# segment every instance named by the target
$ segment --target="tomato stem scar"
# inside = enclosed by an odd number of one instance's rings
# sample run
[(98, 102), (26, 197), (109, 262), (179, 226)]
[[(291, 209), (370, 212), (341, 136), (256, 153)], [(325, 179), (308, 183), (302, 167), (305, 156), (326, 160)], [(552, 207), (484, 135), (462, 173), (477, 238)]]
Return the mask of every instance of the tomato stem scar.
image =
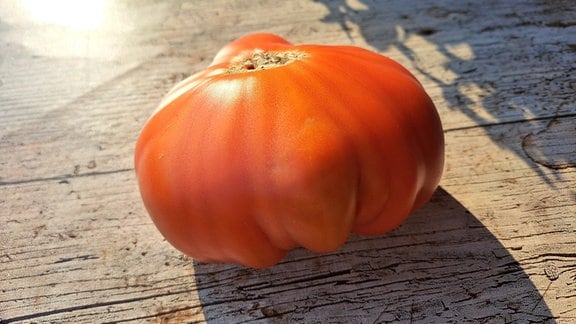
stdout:
[(300, 60), (308, 56), (305, 52), (293, 50), (289, 51), (269, 51), (255, 50), (250, 57), (242, 56), (233, 61), (228, 70), (229, 74), (240, 73), (253, 72), (253, 71), (270, 69), (283, 66)]

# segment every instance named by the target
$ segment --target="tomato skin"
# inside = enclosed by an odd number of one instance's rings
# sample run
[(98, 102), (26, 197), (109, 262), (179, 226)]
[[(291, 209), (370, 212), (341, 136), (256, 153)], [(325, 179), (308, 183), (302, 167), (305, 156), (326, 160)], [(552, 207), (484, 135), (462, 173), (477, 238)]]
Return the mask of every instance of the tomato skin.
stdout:
[[(169, 92), (141, 132), (135, 150), (135, 168), (143, 202), (156, 226), (168, 241), (185, 254), (205, 262), (239, 263), (254, 268), (268, 267), (278, 263), (291, 248), (304, 247), (318, 253), (333, 251), (343, 244), (351, 232), (369, 235), (383, 234), (399, 226), (410, 214), (428, 201), (440, 181), (444, 160), (444, 141), (441, 123), (433, 103), (420, 84), (410, 72), (396, 62), (373, 52), (350, 46), (293, 45), (278, 36), (270, 34), (252, 34), (236, 40), (223, 48), (208, 68), (184, 80)], [(239, 72), (230, 68), (257, 53), (280, 53), (294, 52), (298, 59), (284, 65)]]

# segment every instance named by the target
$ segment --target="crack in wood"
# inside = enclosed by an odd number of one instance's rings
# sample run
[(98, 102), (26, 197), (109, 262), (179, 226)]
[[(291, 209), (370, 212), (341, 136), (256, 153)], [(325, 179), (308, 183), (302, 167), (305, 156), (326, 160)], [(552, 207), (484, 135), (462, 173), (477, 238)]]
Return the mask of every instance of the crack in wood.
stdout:
[[(567, 152), (557, 152), (556, 145), (563, 140), (567, 142), (570, 138), (575, 139), (570, 134), (566, 134), (562, 134), (562, 129), (558, 130), (561, 119), (557, 118), (553, 118), (544, 128), (536, 132), (531, 133), (523, 137), (521, 144), (522, 149), (525, 155), (533, 162), (550, 169), (558, 170), (576, 167), (576, 153), (573, 149)], [(573, 123), (568, 122), (564, 127), (567, 127), (566, 132), (567, 133), (571, 130), (576, 132)], [(550, 131), (558, 133), (552, 135), (546, 134)], [(574, 147), (569, 143), (564, 143), (568, 147)]]
[[(28, 314), (10, 318), (1, 319), (1, 323), (4, 324), (19, 322), (55, 315), (89, 309), (111, 306), (132, 303), (157, 298), (173, 295), (177, 295), (183, 293), (188, 293), (189, 289), (185, 291), (169, 292), (164, 293), (145, 296), (105, 302), (100, 302), (89, 304), (74, 306), (47, 311), (40, 312)], [(201, 307), (201, 305), (197, 305), (194, 307)]]
[(61, 258), (58, 260), (53, 263), (63, 263), (73, 261), (83, 261), (90, 260), (99, 259), (99, 257), (95, 255), (84, 255), (80, 256), (65, 258)]
[(60, 183), (67, 183), (68, 179), (87, 177), (92, 177), (106, 175), (128, 172), (134, 172), (134, 168), (125, 168), (123, 169), (113, 170), (107, 171), (93, 172), (78, 174), (69, 174), (50, 177), (37, 178), (21, 180), (7, 181), (0, 181), (0, 187), (4, 186), (24, 184), (52, 181), (60, 181)]
[(285, 286), (291, 286), (296, 284), (313, 282), (322, 280), (326, 279), (330, 279), (344, 275), (348, 275), (352, 272), (351, 268), (346, 270), (339, 271), (308, 277), (306, 277), (280, 283), (273, 284), (265, 283), (261, 283), (250, 285), (243, 286), (239, 286), (238, 289), (242, 291), (257, 290), (263, 288), (261, 287), (271, 288)]
[(541, 121), (552, 120), (560, 118), (564, 118), (575, 117), (576, 113), (568, 113), (564, 114), (561, 114), (553, 116), (546, 116), (530, 118), (518, 119), (511, 120), (505, 121), (500, 121), (492, 123), (485, 123), (462, 127), (444, 128), (444, 133), (448, 133), (466, 130), (477, 129), (482, 129), (486, 128), (497, 127), (505, 125), (527, 123)]

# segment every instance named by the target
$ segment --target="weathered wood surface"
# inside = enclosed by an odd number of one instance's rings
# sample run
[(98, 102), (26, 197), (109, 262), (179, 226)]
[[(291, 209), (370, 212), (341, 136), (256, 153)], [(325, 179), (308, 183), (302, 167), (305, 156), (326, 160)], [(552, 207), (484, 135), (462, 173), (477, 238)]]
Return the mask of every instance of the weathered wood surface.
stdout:
[[(83, 30), (59, 24), (13, 0), (0, 0), (0, 323), (73, 322), (190, 322), (229, 323), (250, 322), (369, 323), (402, 322), (548, 322), (573, 323), (576, 319), (576, 11), (570, 0), (496, 1), (483, 2), (435, 0), (423, 2), (351, 0), (241, 1), (216, 0), (180, 1), (117, 1), (92, 10), (101, 20), (58, 18), (71, 26), (86, 23)], [(354, 237), (334, 254), (316, 255), (301, 249), (293, 251), (279, 266), (264, 270), (250, 270), (238, 266), (201, 264), (182, 256), (165, 242), (147, 217), (138, 195), (132, 164), (133, 147), (140, 128), (165, 92), (177, 81), (207, 65), (213, 54), (228, 41), (253, 30), (275, 32), (297, 43), (353, 44), (378, 51), (401, 62), (418, 76), (437, 104), (446, 130), (447, 152), (445, 174), (434, 199), (396, 231), (377, 237)]]

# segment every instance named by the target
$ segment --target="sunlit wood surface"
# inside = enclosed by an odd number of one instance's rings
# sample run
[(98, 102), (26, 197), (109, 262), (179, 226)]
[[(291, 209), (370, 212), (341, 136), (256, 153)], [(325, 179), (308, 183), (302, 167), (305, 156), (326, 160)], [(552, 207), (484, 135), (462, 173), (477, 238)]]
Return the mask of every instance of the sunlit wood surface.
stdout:
[[(417, 322), (440, 323), (576, 322), (576, 8), (571, 1), (403, 1), (342, 0), (248, 1), (210, 0), (180, 1), (68, 1), (0, 0), (0, 323), (206, 322), (211, 323), (358, 323)], [(132, 160), (134, 144), (140, 129), (163, 95), (173, 84), (206, 66), (221, 45), (254, 30), (277, 33), (296, 43), (351, 44), (377, 51), (402, 63), (417, 76), (438, 106), (446, 135), (446, 166), (440, 189), (429, 203), (393, 233), (375, 237), (352, 236), (346, 245), (332, 254), (316, 255), (298, 248), (280, 264), (265, 270), (252, 270), (233, 265), (206, 265), (184, 257), (164, 241), (144, 211), (137, 189)]]

